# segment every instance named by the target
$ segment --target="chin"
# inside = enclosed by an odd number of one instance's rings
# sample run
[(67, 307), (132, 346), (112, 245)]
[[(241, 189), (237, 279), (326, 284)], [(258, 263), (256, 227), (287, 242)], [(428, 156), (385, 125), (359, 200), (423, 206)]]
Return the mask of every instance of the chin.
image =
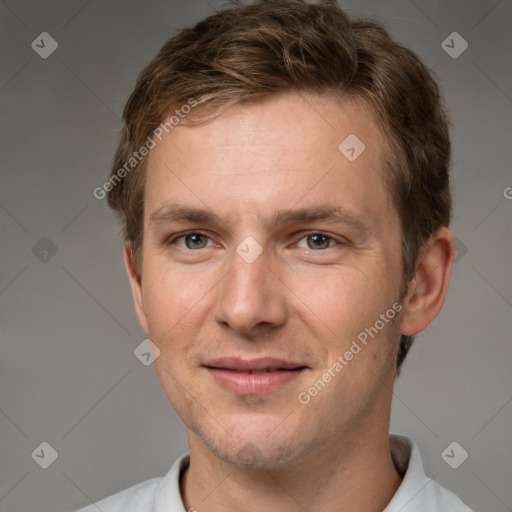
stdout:
[(218, 458), (225, 462), (237, 466), (241, 466), (268, 469), (284, 466), (296, 460), (297, 458), (297, 451), (294, 447), (288, 446), (269, 446), (268, 442), (248, 441), (243, 444), (228, 447), (218, 446), (214, 444), (207, 445), (211, 452)]
[(251, 425), (238, 425), (238, 428), (227, 428), (231, 435), (222, 429), (214, 433), (200, 431), (196, 433), (211, 453), (224, 462), (232, 465), (268, 469), (282, 467), (292, 463), (309, 452), (314, 443), (307, 443), (303, 435), (298, 432), (293, 433), (285, 430), (273, 430), (256, 423)]

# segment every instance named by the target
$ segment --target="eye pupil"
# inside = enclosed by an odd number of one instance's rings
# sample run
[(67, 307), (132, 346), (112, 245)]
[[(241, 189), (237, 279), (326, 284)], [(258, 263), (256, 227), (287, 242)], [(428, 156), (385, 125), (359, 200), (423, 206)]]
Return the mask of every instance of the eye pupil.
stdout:
[[(203, 235), (199, 234), (190, 234), (185, 237), (187, 248), (202, 248), (206, 246), (206, 244), (205, 240), (201, 240), (201, 238), (205, 238)], [(187, 242), (192, 241), (192, 246)]]
[[(323, 235), (317, 234), (315, 235), (310, 235), (308, 238), (308, 246), (313, 249), (324, 248), (328, 248), (329, 246), (329, 238)], [(313, 245), (309, 244), (309, 240), (313, 240)]]

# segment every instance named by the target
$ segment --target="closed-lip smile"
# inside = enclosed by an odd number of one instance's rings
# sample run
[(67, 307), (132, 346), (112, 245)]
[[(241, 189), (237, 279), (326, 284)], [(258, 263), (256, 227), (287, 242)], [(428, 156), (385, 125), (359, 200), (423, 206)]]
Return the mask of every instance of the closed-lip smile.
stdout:
[(222, 357), (208, 361), (203, 365), (209, 372), (217, 383), (224, 389), (237, 394), (260, 394), (269, 392), (293, 380), (303, 371), (309, 368), (306, 365), (293, 361), (270, 357), (259, 358), (248, 360), (231, 357)]

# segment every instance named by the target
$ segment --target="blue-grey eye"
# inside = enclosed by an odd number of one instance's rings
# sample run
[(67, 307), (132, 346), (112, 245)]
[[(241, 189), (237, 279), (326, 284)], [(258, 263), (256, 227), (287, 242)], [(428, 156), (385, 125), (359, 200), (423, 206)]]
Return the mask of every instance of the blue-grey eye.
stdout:
[(315, 250), (328, 248), (331, 246), (331, 242), (334, 242), (333, 238), (322, 234), (317, 233), (317, 234), (308, 235), (301, 240), (307, 240), (307, 248)]
[[(200, 233), (190, 233), (179, 236), (175, 239), (175, 243), (179, 246), (186, 249), (200, 249), (205, 248), (210, 240), (207, 236)], [(180, 244), (181, 240), (184, 240), (185, 246), (181, 243)]]

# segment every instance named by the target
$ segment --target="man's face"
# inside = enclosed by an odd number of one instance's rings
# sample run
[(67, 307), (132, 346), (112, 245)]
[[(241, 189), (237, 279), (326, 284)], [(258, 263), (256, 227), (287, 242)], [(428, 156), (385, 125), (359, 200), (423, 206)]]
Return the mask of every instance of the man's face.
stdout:
[[(268, 466), (290, 462), (344, 435), (367, 432), (376, 425), (386, 433), (400, 324), (385, 314), (399, 298), (401, 275), (399, 220), (382, 180), (384, 143), (372, 116), (355, 103), (287, 94), (256, 105), (236, 106), (208, 123), (193, 127), (178, 126), (153, 149), (148, 160), (145, 207), (142, 281), (138, 311), (142, 327), (162, 352), (153, 365), (166, 396), (188, 428), (218, 457), (237, 464), (247, 459), (248, 443), (252, 443), (252, 461)], [(177, 208), (207, 210), (212, 215), (176, 215)], [(351, 133), (364, 143), (366, 149), (354, 160), (361, 148), (352, 137), (341, 149), (337, 148)], [(334, 209), (337, 216), (316, 215)], [(360, 342), (367, 328), (366, 345)], [(353, 358), (343, 356), (352, 348)], [(316, 383), (317, 392), (307, 392)]]

